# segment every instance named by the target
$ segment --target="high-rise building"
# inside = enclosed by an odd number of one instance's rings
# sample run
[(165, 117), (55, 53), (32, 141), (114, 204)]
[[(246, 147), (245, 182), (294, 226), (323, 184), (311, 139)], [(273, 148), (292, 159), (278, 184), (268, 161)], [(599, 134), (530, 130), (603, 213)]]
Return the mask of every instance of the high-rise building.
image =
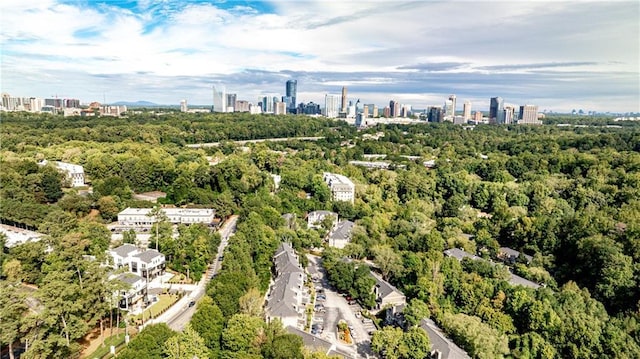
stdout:
[(396, 118), (394, 117), (399, 117), (400, 113), (400, 106), (398, 102), (394, 100), (391, 100), (389, 104), (390, 112), (390, 117)]
[(376, 118), (380, 115), (379, 114), (378, 106), (375, 105), (373, 106), (372, 117)]
[(183, 112), (187, 112), (188, 110), (187, 101), (188, 100), (184, 99), (180, 101), (180, 111)]
[[(325, 104), (324, 115), (329, 118), (337, 118), (339, 115), (340, 110), (339, 105), (339, 101), (340, 99), (338, 95), (329, 94), (325, 94)], [(344, 90), (343, 93), (344, 95)]]
[(504, 114), (503, 118), (504, 120), (503, 124), (510, 124), (514, 123), (515, 112), (515, 108), (513, 106), (509, 105), (505, 105), (504, 108)]
[(237, 98), (237, 94), (227, 94), (226, 97), (226, 112), (234, 112), (235, 105)]
[(286, 83), (286, 93), (285, 91), (286, 96), (289, 100), (287, 106), (288, 104), (288, 111), (294, 114), (297, 106), (297, 80), (288, 80)]
[(446, 108), (446, 116), (456, 117), (455, 116), (457, 102), (457, 98), (455, 94), (451, 94), (448, 99), (450, 102), (450, 107)]
[(467, 101), (464, 102), (463, 107), (463, 119), (466, 121), (471, 120), (471, 102), (467, 100)]
[(428, 122), (443, 122), (445, 116), (444, 115), (444, 111), (442, 107), (438, 106), (431, 106), (428, 111), (427, 119), (428, 117)]
[(391, 117), (391, 108), (389, 106), (385, 106), (383, 109), (383, 117), (387, 118)]
[(482, 112), (478, 111), (477, 110), (474, 114), (474, 120), (477, 124), (478, 123), (482, 122), (483, 116)]
[(250, 104), (248, 101), (242, 100), (237, 100), (236, 102), (235, 100), (234, 111), (235, 112), (250, 112)]
[(227, 101), (226, 90), (223, 85), (213, 85), (213, 112), (227, 112)]
[(490, 101), (490, 108), (489, 119), (492, 123), (503, 124), (504, 122), (504, 107), (503, 109), (504, 103), (502, 97), (492, 97)]
[(453, 108), (453, 102), (451, 99), (447, 99), (445, 102), (443, 110), (444, 112), (444, 119), (445, 121), (450, 120), (452, 123), (453, 121), (454, 116), (453, 113), (454, 113)]
[(274, 111), (275, 115), (284, 115), (287, 113), (287, 109), (286, 104), (285, 102), (276, 102), (274, 105)]
[(542, 121), (538, 120), (538, 106), (534, 105), (524, 105), (520, 107), (518, 124), (534, 124), (538, 125), (542, 124)]
[(342, 92), (340, 108), (340, 112), (346, 113), (347, 111), (348, 104), (347, 101), (347, 89), (346, 87), (342, 87)]
[(363, 107), (362, 114), (363, 118), (365, 118), (369, 117), (369, 105), (364, 105)]

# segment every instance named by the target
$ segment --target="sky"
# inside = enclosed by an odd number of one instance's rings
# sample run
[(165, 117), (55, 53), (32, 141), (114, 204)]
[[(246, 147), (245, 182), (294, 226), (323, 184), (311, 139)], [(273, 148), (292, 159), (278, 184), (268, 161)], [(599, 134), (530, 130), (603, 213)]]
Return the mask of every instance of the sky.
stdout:
[(581, 109), (585, 111), (640, 112), (640, 1), (412, 1), (330, 1), (138, 0), (1, 0), (0, 5), (0, 90), (17, 97), (77, 98), (84, 102), (148, 101), (177, 106), (183, 98), (190, 104), (212, 105), (212, 85), (224, 85), (228, 93), (237, 93), (239, 99), (256, 103), (263, 94), (284, 96), (286, 80), (298, 80), (298, 101), (324, 103), (325, 93), (339, 94), (346, 85), (349, 99), (383, 106), (393, 100), (419, 109), (442, 104), (450, 94), (456, 94), (459, 111), (465, 99), (472, 102), (472, 110), (487, 110), (490, 97), (501, 96), (508, 105), (537, 104), (541, 110), (564, 112)]

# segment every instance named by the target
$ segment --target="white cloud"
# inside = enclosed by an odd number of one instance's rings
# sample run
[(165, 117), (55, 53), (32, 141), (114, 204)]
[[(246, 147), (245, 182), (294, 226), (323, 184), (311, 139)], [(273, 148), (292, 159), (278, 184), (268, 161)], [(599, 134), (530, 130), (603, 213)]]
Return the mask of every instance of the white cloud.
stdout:
[[(284, 82), (291, 76), (299, 76), (300, 100), (320, 102), (323, 91), (340, 92), (332, 86), (348, 85), (362, 90), (361, 101), (384, 103), (397, 94), (400, 101), (430, 102), (451, 92), (463, 92), (470, 98), (478, 99), (498, 95), (518, 101), (534, 98), (540, 105), (578, 107), (582, 103), (600, 110), (640, 111), (638, 78), (639, 48), (639, 10), (635, 2), (591, 2), (578, 4), (570, 2), (454, 2), (336, 1), (274, 2), (274, 13), (263, 13), (244, 7), (224, 9), (211, 4), (184, 4), (180, 1), (140, 2), (135, 9), (123, 9), (109, 3), (98, 6), (73, 2), (4, 0), (0, 4), (2, 26), (0, 30), (2, 89), (16, 94), (45, 96), (59, 89), (87, 101), (89, 92), (79, 89), (96, 87), (127, 100), (145, 99), (165, 103), (175, 103), (174, 92), (180, 92), (192, 103), (208, 103), (210, 95), (203, 84), (217, 79), (226, 81), (228, 88), (237, 88), (240, 96), (251, 100), (264, 92), (283, 92)], [(107, 75), (118, 82), (96, 81), (95, 74)], [(245, 69), (266, 70), (261, 78)], [(565, 86), (563, 91), (556, 91), (555, 86)], [(603, 88), (590, 88), (596, 82)], [(528, 76), (542, 72), (538, 77)]]

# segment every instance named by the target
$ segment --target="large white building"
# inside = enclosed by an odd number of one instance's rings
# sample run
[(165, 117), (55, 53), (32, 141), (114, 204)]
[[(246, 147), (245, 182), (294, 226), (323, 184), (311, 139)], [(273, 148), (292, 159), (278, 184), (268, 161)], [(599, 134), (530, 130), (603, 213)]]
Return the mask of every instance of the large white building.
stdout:
[[(78, 165), (59, 161), (55, 161), (54, 164), (60, 171), (65, 173), (68, 180), (69, 180), (72, 187), (78, 187), (85, 186), (85, 182), (84, 171), (83, 166)], [(46, 159), (38, 163), (43, 166), (49, 163)]]
[(329, 94), (325, 94), (325, 104), (324, 115), (329, 118), (336, 118), (339, 116), (340, 108), (340, 103), (341, 97), (337, 95)]
[(26, 243), (31, 242), (35, 242), (40, 241), (43, 235), (40, 233), (16, 227), (3, 224), (0, 224), (0, 233), (4, 234), (7, 239), (4, 245), (5, 247), (9, 248)]
[(108, 251), (108, 255), (113, 259), (111, 264), (114, 269), (127, 268), (129, 272), (137, 275), (146, 279), (153, 279), (164, 272), (166, 260), (165, 255), (153, 249), (141, 249), (131, 244), (125, 244), (121, 246)]
[(352, 181), (348, 178), (342, 175), (326, 172), (322, 174), (325, 182), (330, 188), (332, 195), (332, 199), (338, 201), (347, 201), (353, 203), (355, 195), (355, 186)]
[(533, 124), (538, 125), (542, 124), (542, 121), (538, 120), (538, 106), (534, 105), (524, 105), (520, 107), (518, 124)]
[[(212, 224), (214, 219), (215, 213), (215, 209), (185, 208), (162, 208), (162, 210), (167, 217), (169, 222), (176, 224), (189, 224), (200, 223), (208, 225)], [(136, 227), (137, 226), (152, 226), (156, 221), (155, 217), (149, 215), (152, 209), (153, 208), (127, 208), (118, 214), (118, 221), (120, 225)]]
[(226, 91), (225, 87), (221, 85), (216, 85), (218, 86), (213, 86), (213, 112), (227, 112), (227, 100)]
[(84, 186), (85, 184), (84, 171), (83, 166), (78, 165), (64, 162), (55, 162), (58, 169), (66, 173), (67, 177), (70, 181), (72, 187), (77, 187)]

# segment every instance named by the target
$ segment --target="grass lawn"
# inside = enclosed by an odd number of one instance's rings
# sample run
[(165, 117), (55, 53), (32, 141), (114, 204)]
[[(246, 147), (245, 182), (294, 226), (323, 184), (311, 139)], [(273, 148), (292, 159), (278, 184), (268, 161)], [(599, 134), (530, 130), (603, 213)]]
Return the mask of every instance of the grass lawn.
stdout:
[(176, 284), (193, 284), (193, 280), (189, 278), (186, 278), (186, 276), (182, 274), (178, 273), (179, 274), (175, 274), (167, 283)]
[(111, 357), (110, 350), (110, 346), (113, 345), (117, 348), (119, 346), (124, 344), (125, 340), (125, 333), (121, 333), (105, 338), (104, 346), (105, 347), (101, 346), (91, 354), (85, 357), (88, 359), (100, 359), (106, 356)]
[(151, 319), (152, 317), (156, 317), (166, 309), (176, 302), (180, 298), (176, 295), (162, 294), (158, 296), (159, 298), (158, 302), (156, 302), (151, 306), (144, 310), (143, 313), (133, 317), (134, 322), (141, 319), (144, 319), (144, 321)]

